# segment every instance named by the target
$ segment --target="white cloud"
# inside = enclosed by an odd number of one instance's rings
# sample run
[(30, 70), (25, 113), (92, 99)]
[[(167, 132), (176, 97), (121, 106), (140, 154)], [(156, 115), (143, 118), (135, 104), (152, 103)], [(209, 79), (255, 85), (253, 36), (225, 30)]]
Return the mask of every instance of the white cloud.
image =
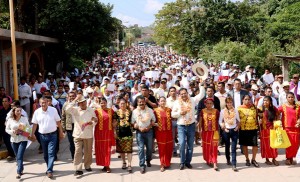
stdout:
[(147, 0), (145, 5), (144, 10), (146, 13), (153, 14), (157, 13), (159, 9), (160, 10), (163, 6), (164, 4), (160, 2), (157, 0)]
[(137, 18), (126, 15), (120, 13), (115, 16), (122, 21), (123, 25), (128, 26), (135, 25), (133, 24), (138, 24), (140, 26), (147, 26), (151, 24), (152, 23), (154, 22), (142, 20)]

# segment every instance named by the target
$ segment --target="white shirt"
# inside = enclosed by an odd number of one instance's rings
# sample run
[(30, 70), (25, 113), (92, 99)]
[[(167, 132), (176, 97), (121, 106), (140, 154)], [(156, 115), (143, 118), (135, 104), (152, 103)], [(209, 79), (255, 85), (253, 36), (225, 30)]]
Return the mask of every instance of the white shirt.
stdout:
[[(18, 88), (20, 99), (20, 105), (23, 106), (30, 103), (29, 97), (30, 98), (32, 94), (31, 87), (26, 83), (23, 85), (20, 84)], [(27, 97), (23, 99), (22, 98), (22, 97)]]
[(42, 94), (41, 93), (41, 88), (44, 87), (47, 89), (45, 90), (49, 90), (49, 89), (46, 83), (43, 82), (41, 83), (36, 82), (34, 85), (34, 86), (36, 93)]
[(52, 133), (53, 132), (57, 130), (57, 124), (56, 122), (60, 121), (60, 118), (56, 109), (56, 108), (49, 106), (48, 105), (47, 111), (43, 111), (42, 108), (39, 108), (34, 112), (32, 120), (32, 123), (37, 124), (39, 125), (39, 129), (38, 132), (42, 134)]
[[(279, 96), (279, 100), (278, 98), (279, 102), (279, 105), (277, 106), (282, 106), (283, 104), (287, 102), (286, 95), (286, 94), (284, 91), (280, 93)], [(295, 98), (295, 102), (297, 102), (298, 101), (296, 96)]]
[(85, 110), (83, 110), (79, 107), (70, 107), (68, 106), (73, 106), (76, 104), (74, 103), (71, 104), (67, 106), (69, 107), (65, 109), (68, 113), (72, 114), (74, 121), (74, 129), (73, 134), (72, 136), (76, 138), (82, 138), (86, 139), (89, 138), (93, 138), (93, 126), (94, 125), (95, 127), (96, 123), (94, 121), (92, 126), (90, 125), (86, 126), (83, 130), (82, 126), (84, 123), (92, 121), (92, 118), (96, 118), (96, 115), (94, 109), (86, 107), (88, 108)]
[(174, 100), (172, 97), (168, 97), (166, 100), (166, 107), (170, 108), (172, 110), (174, 106), (174, 104), (177, 99)]
[(234, 108), (235, 116), (234, 115), (235, 119), (234, 117), (234, 123), (233, 125), (229, 125), (226, 121), (226, 118), (224, 118), (224, 112), (228, 112), (227, 109), (225, 109), (221, 110), (219, 119), (219, 123), (220, 127), (223, 121), (225, 124), (225, 128), (229, 129), (233, 129), (236, 128), (238, 122), (240, 122), (240, 118), (239, 115), (238, 110)]
[(195, 117), (195, 100), (193, 98), (189, 98), (190, 100), (190, 102), (183, 102), (183, 105), (186, 107), (190, 107), (190, 111), (183, 115), (180, 114), (182, 110), (180, 103), (180, 101), (178, 100), (175, 101), (174, 104), (171, 114), (171, 115), (173, 118), (177, 118), (177, 125), (181, 125), (192, 124), (196, 122)]
[[(263, 101), (264, 97), (263, 97), (259, 99), (257, 107), (260, 108), (258, 107), (262, 107), (263, 103)], [(272, 98), (272, 102), (273, 106), (276, 106), (274, 107), (278, 108), (278, 106), (277, 102), (275, 98), (271, 97)]]
[(19, 125), (21, 124), (25, 126), (30, 127), (29, 124), (28, 119), (25, 117), (21, 116), (21, 118), (17, 121), (10, 117), (7, 121), (5, 131), (10, 135), (11, 135), (10, 141), (14, 143), (18, 143), (24, 141), (28, 141), (28, 138), (24, 136), (20, 135), (17, 135), (12, 132), (17, 129), (18, 129)]
[[(149, 126), (151, 122), (155, 122), (156, 120), (153, 110), (146, 106), (144, 110), (139, 109), (139, 106), (138, 108), (133, 110), (132, 115), (132, 116), (131, 120), (132, 124), (137, 123), (137, 125), (141, 128), (145, 128)], [(144, 121), (144, 122), (140, 119), (144, 119), (147, 118), (147, 121)]]
[(242, 103), (241, 102), (240, 91), (238, 91), (234, 90), (234, 104), (235, 108), (238, 108)]

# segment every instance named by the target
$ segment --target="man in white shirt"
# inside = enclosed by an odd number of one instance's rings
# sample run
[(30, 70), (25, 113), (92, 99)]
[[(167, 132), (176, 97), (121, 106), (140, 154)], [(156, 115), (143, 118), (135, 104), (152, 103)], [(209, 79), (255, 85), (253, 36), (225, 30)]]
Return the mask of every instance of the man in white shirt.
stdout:
[(21, 77), (20, 82), (19, 88), (18, 89), (19, 93), (20, 105), (26, 112), (29, 116), (30, 114), (30, 101), (29, 99), (31, 96), (32, 95), (31, 88), (26, 82), (26, 78), (25, 77)]
[(225, 108), (225, 99), (227, 98), (228, 94), (226, 92), (225, 87), (225, 83), (223, 82), (219, 82), (218, 85), (218, 93), (217, 91), (214, 95), (220, 100), (220, 106), (221, 110)]
[[(273, 107), (274, 105), (277, 109), (278, 107), (278, 105), (276, 100), (273, 96), (272, 98), (272, 94), (273, 91), (271, 87), (267, 87), (265, 90), (265, 96), (269, 96), (273, 99), (272, 100)], [(264, 97), (263, 97), (259, 99), (257, 107), (260, 108), (258, 107), (262, 107), (263, 103), (263, 101)]]
[(44, 159), (47, 165), (47, 169), (46, 173), (48, 177), (48, 178), (52, 179), (53, 177), (53, 168), (56, 150), (57, 140), (57, 126), (59, 130), (59, 139), (63, 139), (64, 137), (62, 127), (60, 122), (60, 118), (56, 109), (50, 106), (48, 106), (47, 100), (44, 96), (39, 100), (41, 107), (37, 109), (34, 113), (32, 120), (33, 125), (31, 137), (35, 140), (35, 136), (34, 134), (37, 128), (37, 124), (39, 127), (38, 131), (40, 134), (40, 140), (42, 147), (44, 155)]
[(273, 93), (276, 99), (277, 98), (278, 98), (281, 92), (283, 92), (283, 84), (282, 86), (283, 82), (283, 75), (278, 75), (277, 77), (277, 81), (274, 81), (272, 85)]
[[(73, 114), (72, 115), (74, 119), (74, 129), (73, 134), (75, 146), (74, 164), (75, 170), (76, 170), (74, 175), (81, 175), (83, 174), (82, 167), (82, 163), (83, 149), (84, 151), (84, 166), (87, 172), (88, 171), (92, 171), (91, 167), (92, 161), (92, 157), (93, 135), (93, 126), (95, 126), (97, 122), (96, 115), (93, 109), (87, 107), (87, 102), (85, 98), (80, 94), (78, 94), (76, 98), (72, 102), (69, 106), (69, 108), (66, 108), (67, 112), (71, 114)], [(76, 100), (79, 107), (75, 107), (76, 102)]]
[[(172, 110), (175, 102), (177, 99), (176, 94), (177, 96), (176, 89), (175, 87), (170, 87), (169, 90), (169, 96), (166, 100), (166, 106)], [(177, 156), (177, 151), (175, 139), (176, 135), (177, 125), (177, 120), (176, 118), (172, 118), (172, 127), (173, 143), (173, 156)]]
[[(145, 160), (147, 163), (147, 167), (151, 167), (152, 154), (153, 138), (153, 131), (152, 126), (154, 126), (156, 121), (153, 110), (146, 106), (146, 104), (145, 97), (141, 95), (136, 98), (138, 106), (137, 107), (132, 113), (132, 123), (137, 131), (136, 135), (138, 147), (139, 163), (140, 168), (142, 169), (140, 171), (143, 175), (145, 172)], [(146, 158), (145, 155), (144, 148), (146, 145)]]
[(185, 166), (190, 169), (192, 168), (191, 162), (193, 153), (193, 146), (195, 135), (195, 121), (196, 123), (195, 114), (195, 104), (199, 102), (199, 100), (203, 98), (204, 96), (205, 91), (203, 87), (200, 87), (200, 92), (196, 97), (192, 98), (189, 97), (188, 92), (186, 88), (181, 88), (179, 91), (180, 98), (176, 101), (175, 101), (171, 115), (172, 117), (177, 119), (178, 135), (180, 147), (180, 170), (183, 170)]
[(35, 90), (37, 94), (41, 94), (41, 90), (45, 90), (43, 91), (48, 90), (49, 90), (49, 89), (46, 83), (42, 81), (44, 80), (43, 79), (41, 75), (39, 75), (37, 81), (34, 85)]
[[(283, 91), (279, 94), (279, 101), (278, 99), (279, 103), (279, 106), (281, 106), (285, 103), (287, 102), (287, 98), (286, 97), (287, 93), (288, 93), (290, 92), (289, 87), (290, 87), (290, 83), (288, 81), (284, 81), (286, 82), (283, 82), (282, 87), (283, 87)], [(297, 102), (297, 98), (295, 96), (295, 102)]]

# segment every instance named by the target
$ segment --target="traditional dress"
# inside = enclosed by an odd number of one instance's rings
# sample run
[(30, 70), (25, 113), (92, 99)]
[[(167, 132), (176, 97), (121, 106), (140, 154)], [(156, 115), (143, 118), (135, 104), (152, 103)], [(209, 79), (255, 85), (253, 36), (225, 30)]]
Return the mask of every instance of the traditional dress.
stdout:
[(116, 152), (119, 153), (132, 153), (132, 149), (133, 139), (131, 123), (131, 111), (127, 109), (125, 110), (127, 111), (123, 111), (120, 109), (114, 113), (113, 119), (117, 121), (117, 129), (116, 148)]
[(238, 110), (240, 118), (240, 123), (239, 140), (239, 144), (245, 146), (258, 146), (257, 137), (257, 131), (258, 127), (257, 118), (257, 110), (254, 105), (253, 105), (249, 107), (245, 105), (242, 105), (238, 107)]
[(290, 147), (286, 149), (286, 158), (292, 158), (296, 157), (297, 152), (299, 147), (299, 128), (295, 127), (295, 126), (300, 115), (300, 108), (297, 104), (295, 108), (287, 105), (288, 104), (284, 104), (278, 108), (278, 111), (282, 113), (282, 124), (284, 129), (287, 133), (288, 136), (291, 143), (291, 145)]
[(102, 166), (108, 166), (110, 165), (111, 155), (111, 147), (116, 145), (115, 144), (114, 131), (112, 123), (114, 111), (112, 109), (109, 108), (105, 109), (97, 109), (95, 112), (98, 119), (98, 123), (96, 124), (94, 133), (95, 139), (95, 146), (96, 160), (96, 164)]
[[(277, 149), (274, 149), (270, 147), (270, 129), (273, 129), (273, 122), (270, 122), (268, 119), (268, 113), (266, 109), (263, 113), (262, 109), (259, 109), (262, 113), (263, 114), (261, 119), (262, 121), (260, 135), (261, 147), (260, 145), (261, 150), (261, 154), (262, 158), (276, 158), (278, 155)], [(274, 107), (274, 109), (277, 116), (278, 111), (276, 107)]]
[(173, 143), (172, 126), (171, 109), (167, 108), (165, 109), (157, 108), (155, 109), (154, 110), (154, 114), (155, 114), (158, 126), (155, 130), (155, 134), (158, 146), (159, 154), (161, 165), (165, 167), (169, 167), (171, 161), (173, 149)]
[(219, 136), (218, 129), (219, 111), (216, 109), (207, 110), (206, 108), (202, 110), (201, 109), (200, 116), (202, 119), (202, 124), (201, 122), (202, 130), (202, 140), (203, 156), (204, 160), (208, 163), (217, 163), (218, 148)]

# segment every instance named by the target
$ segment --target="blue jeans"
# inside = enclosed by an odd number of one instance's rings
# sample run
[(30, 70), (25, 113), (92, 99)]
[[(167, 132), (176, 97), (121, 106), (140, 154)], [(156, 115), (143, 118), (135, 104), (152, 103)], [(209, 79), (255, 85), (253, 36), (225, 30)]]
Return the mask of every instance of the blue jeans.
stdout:
[(74, 160), (75, 146), (74, 141), (74, 137), (72, 136), (73, 130), (68, 130), (66, 131), (68, 139), (68, 140), (70, 144), (69, 149), (70, 150), (72, 159)]
[[(136, 135), (138, 148), (139, 162), (139, 166), (141, 167), (145, 167), (145, 161), (151, 161), (152, 159), (153, 135), (153, 129), (151, 129), (147, 132), (143, 133), (139, 131), (137, 131)], [(146, 146), (146, 156), (145, 158), (144, 146)]]
[[(183, 164), (190, 164), (192, 159), (193, 151), (193, 146), (195, 134), (195, 123), (192, 124), (187, 126), (183, 125), (179, 125), (177, 126), (178, 130), (178, 135), (180, 147), (179, 152), (180, 150), (180, 163)], [(187, 148), (186, 146), (187, 143)]]
[(225, 144), (225, 153), (227, 161), (230, 161), (230, 149), (229, 151), (230, 145), (230, 138), (232, 142), (231, 143), (231, 149), (232, 161), (232, 165), (236, 166), (237, 161), (236, 160), (236, 149), (238, 137), (238, 131), (234, 131), (234, 129), (229, 129), (229, 131), (228, 133), (224, 131), (222, 132), (223, 136), (222, 136), (224, 140)]
[(23, 142), (15, 143), (11, 143), (11, 145), (16, 156), (17, 166), (17, 174), (21, 174), (22, 173), (24, 169), (23, 162), (23, 158), (25, 150), (27, 145), (27, 141), (21, 141)]
[(176, 143), (175, 140), (176, 134), (177, 124), (177, 120), (173, 120), (172, 123), (172, 129), (173, 143), (173, 153), (177, 153)]
[(48, 134), (40, 134), (40, 139), (44, 155), (44, 159), (47, 165), (47, 173), (53, 173), (53, 168), (56, 152), (57, 139), (57, 135), (56, 130), (55, 132)]

